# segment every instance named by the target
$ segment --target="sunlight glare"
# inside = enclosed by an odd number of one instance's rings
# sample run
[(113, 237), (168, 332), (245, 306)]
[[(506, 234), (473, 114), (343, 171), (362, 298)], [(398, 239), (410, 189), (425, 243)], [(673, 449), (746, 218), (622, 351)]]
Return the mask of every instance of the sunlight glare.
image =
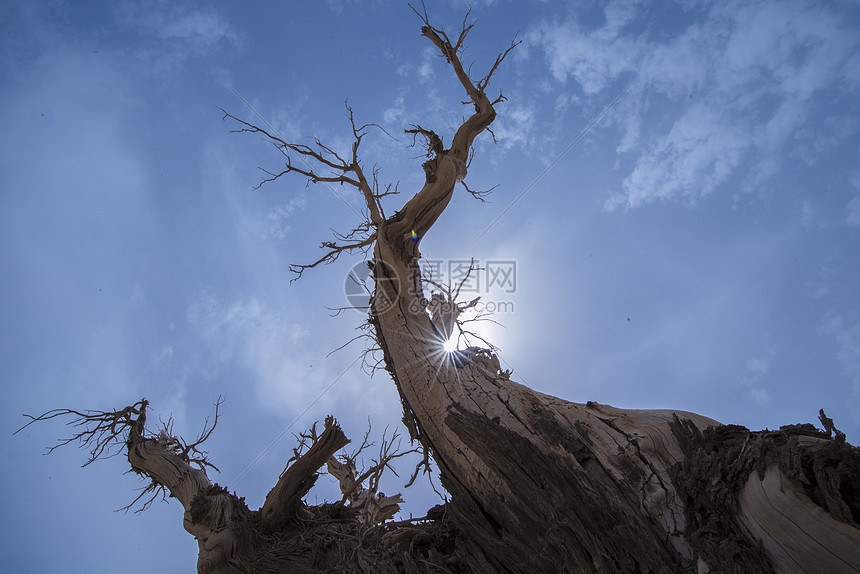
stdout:
[(446, 353), (451, 353), (457, 350), (458, 345), (456, 336), (453, 336), (443, 343), (443, 348)]

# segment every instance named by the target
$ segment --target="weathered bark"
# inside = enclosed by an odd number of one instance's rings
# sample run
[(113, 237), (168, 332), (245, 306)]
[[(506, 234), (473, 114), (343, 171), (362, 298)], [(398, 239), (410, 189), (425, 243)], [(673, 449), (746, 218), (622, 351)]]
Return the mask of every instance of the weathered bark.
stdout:
[(430, 319), (418, 269), (418, 243), (445, 209), (457, 182), (466, 177), (464, 159), (473, 140), (494, 121), (493, 103), (464, 74), (456, 49), (432, 27), (421, 30), (442, 51), (475, 106), (475, 113), (460, 126), (449, 151), (432, 146), (433, 158), (425, 164), (426, 184), (397, 214), (378, 227), (374, 255), (377, 290), (371, 317), (388, 369), (396, 384), (404, 406), (404, 421), (413, 436), (431, 450), (451, 497), (450, 509), (456, 526), (466, 537), (461, 556), (475, 572), (817, 572), (823, 564), (832, 572), (860, 571), (860, 530), (857, 523), (860, 458), (857, 449), (814, 430), (787, 428), (775, 433), (753, 433), (684, 411), (622, 410), (594, 403), (578, 404), (541, 394), (509, 380), (491, 351), (448, 357), (441, 348), (448, 334)]
[(304, 455), (300, 457), (282, 473), (276, 485), (267, 496), (260, 510), (261, 519), (270, 531), (278, 531), (295, 519), (301, 501), (316, 481), (316, 471), (323, 465), (339, 450), (350, 442), (330, 417), (326, 422), (324, 431)]
[[(487, 83), (507, 52), (498, 57), (488, 75), (475, 84), (461, 65), (459, 53), (470, 27), (465, 25), (456, 41), (424, 20), (422, 32), (449, 62), (475, 110), (456, 131), (449, 150), (436, 133), (417, 126), (407, 131), (428, 140), (424, 187), (397, 212), (386, 218), (379, 199), (389, 193), (364, 175), (356, 154), (365, 128), (353, 126), (352, 158), (343, 159), (323, 145), (291, 144), (240, 120), (244, 131), (264, 134), (289, 158), (284, 173), (295, 172), (312, 180), (356, 186), (366, 200), (369, 219), (352, 232), (322, 245), (328, 252), (314, 264), (294, 267), (295, 273), (336, 258), (342, 252), (373, 247), (372, 269), (376, 284), (369, 321), (403, 404), (405, 427), (432, 454), (451, 499), (419, 521), (382, 522), (395, 514), (400, 496), (382, 497), (362, 486), (355, 467), (332, 456), (349, 441), (331, 417), (320, 436), (311, 430), (312, 445), (286, 468), (259, 511), (250, 511), (242, 499), (208, 480), (205, 461), (191, 457), (194, 447), (166, 434), (145, 436), (146, 400), (115, 413), (48, 412), (34, 421), (69, 414), (108, 434), (108, 440), (86, 432), (74, 438), (95, 442), (91, 460), (99, 457), (111, 438), (123, 436), (132, 468), (167, 490), (183, 505), (185, 529), (199, 540), (198, 572), (216, 574), (248, 572), (500, 572), (523, 573), (590, 572), (676, 572), (799, 573), (860, 571), (860, 450), (848, 444), (822, 411), (823, 432), (805, 424), (757, 433), (692, 413), (668, 410), (624, 410), (591, 402), (580, 404), (538, 393), (509, 379), (492, 350), (472, 348), (447, 355), (442, 349), (456, 315), (444, 316), (424, 298), (418, 245), (447, 207), (457, 183), (466, 178), (472, 143), (494, 122), (496, 102), (486, 96)], [(340, 482), (344, 500), (312, 508), (302, 501), (323, 463)], [(290, 153), (318, 164), (328, 175), (289, 163)]]
[(378, 333), (416, 436), (431, 448), (452, 497), (450, 508), (456, 526), (475, 546), (464, 558), (475, 572), (856, 572), (860, 567), (860, 531), (858, 525), (860, 470), (860, 451), (809, 426), (754, 433), (685, 412), (622, 410), (594, 403), (578, 404), (543, 395), (506, 379), (488, 354), (459, 368), (438, 356), (441, 343), (425, 315), (403, 313), (411, 305), (402, 303), (377, 317)]
[(296, 530), (296, 523), (309, 515), (301, 500), (316, 479), (316, 471), (330, 457), (349, 442), (333, 418), (326, 419), (325, 430), (309, 450), (285, 470), (259, 511), (251, 512), (241, 498), (210, 482), (203, 468), (195, 468), (176, 446), (180, 441), (163, 433), (154, 438), (144, 436), (145, 404), (135, 424), (130, 427), (127, 443), (129, 461), (133, 470), (152, 479), (156, 483), (166, 488), (184, 507), (184, 528), (198, 540), (199, 553), (197, 569), (200, 574), (232, 574), (269, 571), (316, 572), (309, 557), (314, 547), (297, 545), (286, 553), (282, 547), (282, 535)]

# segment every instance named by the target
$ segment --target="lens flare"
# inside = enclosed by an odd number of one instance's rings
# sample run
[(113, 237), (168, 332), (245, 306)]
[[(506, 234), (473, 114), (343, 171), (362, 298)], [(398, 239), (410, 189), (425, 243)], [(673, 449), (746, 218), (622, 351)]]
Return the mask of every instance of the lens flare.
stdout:
[(453, 336), (443, 343), (443, 350), (447, 353), (452, 353), (457, 350), (458, 346), (457, 337)]

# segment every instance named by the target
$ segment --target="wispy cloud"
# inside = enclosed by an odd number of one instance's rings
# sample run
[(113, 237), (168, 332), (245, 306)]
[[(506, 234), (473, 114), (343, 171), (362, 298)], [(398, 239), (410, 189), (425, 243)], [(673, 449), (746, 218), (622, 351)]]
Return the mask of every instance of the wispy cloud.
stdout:
[(814, 124), (845, 115), (815, 98), (822, 93), (856, 100), (860, 71), (850, 63), (856, 61), (860, 40), (836, 8), (806, 3), (750, 2), (715, 3), (707, 9), (679, 9), (665, 17), (666, 26), (683, 26), (681, 34), (663, 34), (661, 30), (638, 25), (646, 9), (640, 2), (626, 1), (607, 4), (601, 26), (588, 28), (575, 13), (563, 21), (542, 24), (528, 33), (529, 41), (542, 47), (553, 75), (559, 82), (577, 82), (586, 96), (597, 96), (634, 76), (638, 79), (633, 97), (643, 101), (643, 105), (621, 107), (614, 121), (628, 130), (618, 151), (638, 153), (622, 185), (607, 201), (607, 209), (633, 208), (659, 200), (693, 201), (708, 194), (733, 177), (740, 177), (746, 190), (752, 190), (769, 180), (782, 166), (784, 146), (804, 129), (817, 133)]
[(846, 212), (846, 223), (851, 226), (860, 226), (860, 172), (851, 177), (850, 182), (853, 188), (852, 191), (854, 195), (849, 201), (845, 208)]
[(851, 323), (838, 314), (831, 314), (825, 317), (819, 328), (819, 333), (832, 337), (836, 344), (836, 356), (844, 371), (852, 379), (854, 394), (860, 393), (860, 322)]
[(383, 113), (383, 118), (386, 125), (392, 124), (396, 122), (398, 123), (402, 123), (405, 116), (405, 94), (402, 92), (395, 97), (394, 101)]
[(767, 379), (769, 373), (777, 351), (775, 346), (769, 345), (759, 354), (748, 359), (739, 379), (741, 384), (748, 388), (748, 394), (757, 404), (762, 405), (769, 403), (771, 400), (771, 395), (765, 387)]
[(212, 8), (191, 8), (187, 5), (150, 0), (118, 3), (113, 6), (114, 17), (121, 26), (140, 39), (132, 44), (132, 58), (146, 65), (138, 70), (155, 78), (177, 74), (186, 64), (189, 58), (207, 56), (218, 50), (230, 47), (234, 48), (242, 45), (239, 36), (225, 17)]
[[(703, 105), (694, 105), (676, 122), (666, 136), (656, 141), (639, 158), (633, 171), (624, 181), (622, 191), (612, 194), (605, 205), (611, 210), (621, 206), (632, 208), (658, 200), (681, 199), (691, 202), (713, 191), (731, 175), (742, 159), (744, 150), (749, 146), (749, 132), (740, 126), (729, 127), (723, 120), (722, 113)], [(723, 130), (714, 130), (714, 125), (725, 125)]]
[(186, 5), (152, 1), (120, 3), (114, 8), (118, 21), (143, 33), (154, 36), (162, 40), (179, 42), (198, 55), (205, 54), (221, 42), (238, 43), (238, 37), (225, 18), (212, 9), (192, 9)]
[[(533, 140), (536, 124), (534, 108), (530, 105), (511, 105), (506, 108), (505, 113), (493, 124), (493, 132), (498, 143), (507, 151), (517, 144), (522, 144), (525, 148)], [(483, 143), (489, 146), (489, 142), (484, 139)]]
[(304, 209), (306, 205), (306, 201), (304, 197), (295, 198), (284, 204), (278, 205), (269, 210), (266, 216), (268, 226), (267, 230), (270, 237), (279, 240), (285, 239), (291, 228), (289, 221), (293, 214)]
[(315, 399), (321, 390), (333, 381), (339, 373), (334, 373), (329, 364), (313, 364), (325, 355), (315, 341), (309, 338), (309, 331), (286, 314), (259, 298), (240, 298), (225, 301), (215, 293), (202, 290), (188, 308), (188, 320), (192, 329), (207, 346), (209, 354), (206, 362), (211, 375), (224, 369), (238, 369), (247, 379), (243, 382), (258, 399), (263, 408), (278, 410), (298, 411)]
[(860, 225), (860, 194), (851, 199), (846, 206), (846, 213), (847, 211), (846, 219), (847, 225), (856, 226)]

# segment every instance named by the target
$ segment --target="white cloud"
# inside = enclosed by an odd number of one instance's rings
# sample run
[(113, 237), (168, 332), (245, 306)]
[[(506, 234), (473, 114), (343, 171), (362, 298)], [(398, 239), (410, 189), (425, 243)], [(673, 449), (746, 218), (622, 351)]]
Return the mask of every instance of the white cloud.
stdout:
[(433, 81), (435, 74), (435, 66), (440, 60), (438, 52), (435, 48), (426, 47), (422, 50), (421, 63), (417, 65), (406, 62), (399, 64), (395, 70), (398, 75), (408, 78), (415, 75), (421, 84), (427, 84)]
[(238, 37), (227, 21), (220, 14), (210, 9), (191, 10), (185, 5), (152, 1), (148, 2), (135, 1), (122, 3), (115, 7), (118, 20), (124, 24), (137, 28), (162, 40), (180, 42), (199, 55), (207, 53), (221, 42), (238, 43)]
[[(625, 131), (621, 141), (616, 149), (616, 153), (621, 154), (635, 150), (639, 145), (640, 140), (644, 124), (641, 112), (619, 114), (617, 123), (621, 125)], [(639, 102), (632, 102), (629, 100), (621, 104), (620, 110), (627, 106), (639, 106)]]
[[(323, 343), (309, 337), (309, 330), (292, 320), (287, 314), (258, 298), (239, 298), (227, 303), (211, 292), (202, 291), (188, 308), (188, 320), (192, 328), (208, 347), (208, 359), (200, 361), (200, 367), (208, 370), (210, 376), (222, 371), (239, 369), (247, 377), (243, 382), (266, 410), (294, 412), (311, 403), (339, 374), (337, 361), (316, 364), (329, 350), (322, 347)], [(331, 401), (340, 393), (328, 397)]]
[(529, 41), (543, 46), (548, 58), (551, 72), (556, 79), (563, 82), (572, 77), (581, 85), (586, 94), (595, 94), (606, 88), (609, 83), (623, 73), (637, 68), (639, 49), (636, 42), (629, 39), (608, 37), (600, 31), (591, 35), (582, 30), (576, 22), (541, 27), (526, 36)]
[(692, 203), (711, 192), (728, 178), (741, 161), (744, 150), (749, 146), (749, 137), (739, 125), (733, 129), (713, 130), (714, 125), (725, 125), (720, 112), (702, 105), (695, 105), (676, 122), (666, 137), (653, 143), (648, 151), (641, 155), (632, 173), (624, 180), (622, 193), (612, 194), (606, 203), (606, 208), (611, 210), (620, 207), (634, 208), (653, 201), (680, 198)]
[(168, 345), (164, 345), (159, 352), (155, 360), (156, 365), (160, 366), (165, 367), (170, 364), (174, 355), (174, 350), (172, 346)]
[(259, 302), (255, 300), (237, 301), (230, 304), (224, 304), (214, 294), (203, 291), (189, 307), (188, 312), (189, 323), (196, 329), (203, 340), (208, 343), (216, 359), (220, 362), (231, 360), (238, 352), (242, 351), (247, 342), (245, 338), (259, 323), (262, 317), (262, 310)]
[(418, 75), (420, 82), (425, 83), (431, 81), (433, 77), (434, 73), (432, 66), (430, 62), (425, 61), (418, 69)]
[(142, 72), (154, 80), (160, 80), (177, 74), (184, 68), (191, 57), (204, 57), (228, 46), (234, 48), (241, 44), (238, 34), (224, 17), (213, 9), (191, 9), (187, 6), (155, 0), (117, 3), (113, 7), (113, 13), (117, 22), (135, 35), (139, 34), (143, 40), (131, 43), (130, 55), (136, 72)]
[(395, 122), (401, 122), (405, 116), (406, 107), (405, 104), (405, 93), (400, 93), (395, 99), (392, 105), (384, 111), (383, 116), (384, 122), (387, 124), (391, 124)]
[(267, 224), (268, 222), (267, 233), (269, 236), (277, 240), (281, 240), (286, 237), (291, 228), (289, 221), (295, 212), (303, 210), (307, 203), (304, 197), (299, 197), (291, 200), (287, 203), (278, 205), (269, 210), (266, 216)]
[(850, 200), (846, 206), (846, 210), (847, 214), (846, 219), (846, 223), (851, 226), (856, 226), (860, 225), (860, 196), (856, 196)]
[[(815, 98), (824, 91), (858, 89), (860, 72), (849, 67), (856, 59), (860, 40), (836, 11), (803, 3), (755, 2), (714, 3), (710, 9), (674, 13), (672, 25), (683, 25), (683, 32), (667, 35), (652, 26), (640, 32), (636, 24), (647, 16), (638, 2), (613, 2), (604, 9), (604, 23), (588, 30), (574, 14), (566, 20), (540, 25), (527, 34), (527, 39), (544, 50), (551, 73), (559, 82), (575, 81), (592, 101), (631, 78), (638, 77), (634, 97), (642, 103), (613, 109), (613, 121), (627, 130), (618, 152), (636, 152), (637, 146), (642, 146), (623, 185), (606, 204), (607, 209), (632, 208), (660, 200), (694, 201), (718, 188), (732, 177), (741, 176), (747, 190), (755, 190), (779, 171), (785, 156), (784, 147), (806, 128), (816, 134), (822, 130), (815, 122), (834, 114)], [(814, 162), (814, 153), (805, 158)]]
[(513, 105), (506, 109), (505, 114), (499, 117), (492, 128), (497, 140), (506, 150), (510, 149), (517, 144), (528, 144), (531, 138), (535, 122), (535, 114), (534, 109), (530, 106), (521, 106)]
[(740, 380), (747, 385), (754, 385), (758, 384), (762, 381), (769, 370), (771, 361), (771, 357), (758, 357), (747, 360), (745, 371)]
[(759, 388), (755, 388), (749, 391), (750, 396), (757, 404), (761, 405), (765, 405), (771, 401), (771, 397), (767, 390)]
[(759, 355), (749, 358), (739, 378), (739, 382), (748, 388), (748, 396), (754, 400), (757, 404), (762, 405), (769, 403), (771, 400), (771, 394), (763, 387), (769, 373), (777, 351), (776, 347), (772, 345), (768, 345)]
[(227, 22), (218, 15), (211, 11), (199, 11), (182, 14), (178, 14), (166, 22), (160, 21), (156, 30), (162, 37), (170, 39), (178, 39), (188, 43), (197, 53), (205, 53), (218, 43), (226, 40), (234, 43), (238, 40)]
[(860, 225), (860, 173), (856, 173), (849, 179), (854, 189), (855, 196), (846, 204), (846, 224), (850, 226), (856, 226)]
[(344, 10), (350, 9), (348, 10), (359, 9), (366, 10), (371, 8), (375, 8), (382, 5), (382, 0), (326, 0), (326, 3), (329, 9), (337, 15), (343, 14)]
[(855, 393), (860, 392), (860, 321), (848, 325), (841, 315), (829, 315), (823, 321), (819, 329), (819, 333), (832, 337), (837, 345), (836, 356), (846, 374), (852, 379)]

